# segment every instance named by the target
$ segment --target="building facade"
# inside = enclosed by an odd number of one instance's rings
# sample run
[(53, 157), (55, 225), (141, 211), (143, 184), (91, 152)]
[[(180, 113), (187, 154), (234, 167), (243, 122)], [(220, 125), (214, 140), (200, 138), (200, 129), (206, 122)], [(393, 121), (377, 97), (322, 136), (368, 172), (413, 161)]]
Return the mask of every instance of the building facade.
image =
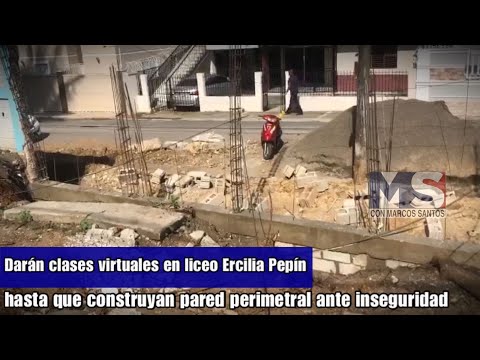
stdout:
[(419, 47), (416, 54), (417, 62), (417, 74), (416, 85), (417, 99), (427, 101), (444, 101), (454, 115), (461, 117), (472, 118), (480, 118), (480, 45), (461, 45), (439, 46), (428, 45)]
[[(23, 150), (24, 138), (21, 128), (20, 120), (16, 105), (12, 95), (8, 81), (2, 64), (0, 64), (0, 150), (5, 150), (21, 152)], [(5, 54), (2, 47), (0, 47), (0, 56), (4, 56)]]

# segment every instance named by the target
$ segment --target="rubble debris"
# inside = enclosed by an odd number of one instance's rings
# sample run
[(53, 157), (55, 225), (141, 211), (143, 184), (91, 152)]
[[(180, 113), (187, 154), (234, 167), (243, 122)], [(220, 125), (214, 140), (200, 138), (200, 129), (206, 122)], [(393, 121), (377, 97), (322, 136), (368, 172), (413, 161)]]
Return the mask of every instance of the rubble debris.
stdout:
[(120, 233), (120, 238), (123, 240), (131, 242), (136, 242), (134, 241), (138, 238), (139, 234), (137, 234), (134, 230), (127, 228), (128, 229), (123, 229)]
[(158, 168), (153, 173), (151, 177), (151, 184), (156, 185), (157, 185), (161, 184), (166, 174), (165, 170)]
[(201, 203), (210, 205), (219, 206), (223, 204), (224, 202), (224, 196), (220, 194), (214, 192), (210, 194), (201, 201)]
[(292, 167), (288, 165), (286, 165), (283, 171), (284, 176), (288, 179), (289, 179), (294, 175), (295, 171), (296, 170)]
[(199, 243), (205, 235), (205, 232), (201, 230), (197, 230), (191, 233), (190, 232), (190, 237), (197, 243)]
[(329, 184), (328, 186), (328, 181), (324, 179), (321, 179), (316, 172), (307, 172), (307, 173), (301, 176), (297, 176), (296, 179), (297, 188), (300, 189), (310, 186), (318, 186), (319, 192), (323, 192), (327, 190), (328, 190)]
[[(159, 138), (155, 138), (151, 139), (145, 140), (142, 143), (142, 149), (145, 153), (146, 152), (162, 149), (162, 144)], [(135, 151), (139, 151), (138, 144), (132, 144), (132, 149)]]
[(133, 308), (116, 308), (110, 311), (109, 311), (107, 315), (129, 315), (127, 316), (134, 315), (142, 315), (142, 313), (137, 310)]
[(182, 176), (176, 183), (175, 181), (175, 185), (181, 187), (179, 188), (184, 188), (189, 185), (193, 182), (193, 177), (186, 175), (184, 176)]
[(476, 227), (472, 230), (467, 231), (467, 234), (471, 237), (475, 237), (479, 235), (480, 235), (480, 218), (479, 221), (477, 223)]
[(106, 294), (118, 294), (119, 292), (118, 288), (102, 288), (100, 291), (101, 293)]
[(188, 143), (180, 141), (167, 141), (163, 144), (163, 148), (166, 149), (175, 149), (173, 148), (181, 149), (185, 148), (188, 144)]
[(225, 180), (225, 179), (220, 178), (216, 178), (215, 181), (215, 190), (217, 193), (221, 193), (223, 194), (225, 190), (226, 185)]
[(446, 193), (446, 206), (448, 206), (453, 202), (457, 200), (456, 195), (454, 191), (450, 191)]
[(399, 280), (396, 276), (392, 275), (391, 274), (391, 279), (393, 284), (397, 284), (399, 281)]
[(354, 225), (358, 224), (360, 220), (358, 210), (355, 208), (339, 208), (336, 213), (335, 216), (335, 222), (341, 225)]
[(304, 167), (300, 165), (297, 165), (294, 172), (295, 176), (302, 176), (306, 174), (307, 173), (307, 169)]
[(189, 176), (193, 178), (193, 180), (196, 184), (200, 183), (202, 177), (206, 176), (207, 174), (206, 172), (202, 171), (191, 171), (187, 173), (187, 176)]
[(443, 227), (441, 221), (441, 219), (437, 218), (426, 218), (427, 229), (426, 233), (427, 237), (439, 240), (444, 240), (444, 234)]
[(167, 193), (173, 193), (176, 185), (181, 176), (177, 174), (172, 174), (167, 180), (165, 184), (166, 189)]
[(200, 244), (203, 247), (220, 247), (220, 245), (215, 242), (210, 236), (206, 235), (201, 239)]
[(454, 263), (452, 260), (442, 259), (434, 259), (433, 262), (435, 266), (439, 269), (440, 275), (443, 278), (454, 282), (480, 300), (480, 275), (478, 270), (474, 269)]
[(119, 172), (118, 180), (122, 186), (127, 185), (138, 185), (138, 173), (132, 168), (128, 168), (130, 169), (121, 169)]
[(191, 242), (190, 242), (184, 247), (195, 247), (195, 243)]
[(318, 190), (317, 187), (308, 187), (303, 190), (298, 201), (298, 205), (303, 208), (311, 208), (315, 206), (315, 201), (318, 194)]
[[(135, 240), (138, 235), (132, 229), (123, 229), (123, 236), (115, 236), (115, 228), (106, 229), (102, 229), (92, 226), (85, 234), (81, 233), (75, 235), (75, 236), (67, 238), (67, 242), (66, 246), (77, 247), (135, 247)], [(124, 231), (129, 230), (131, 231)]]
[(213, 132), (210, 132), (206, 133), (200, 134), (192, 138), (192, 141), (197, 142), (210, 142), (214, 143), (219, 142), (223, 142), (226, 140), (225, 139), (222, 135), (216, 134)]
[(200, 181), (199, 186), (202, 189), (210, 189), (212, 184), (211, 183), (211, 178), (208, 176), (203, 176)]

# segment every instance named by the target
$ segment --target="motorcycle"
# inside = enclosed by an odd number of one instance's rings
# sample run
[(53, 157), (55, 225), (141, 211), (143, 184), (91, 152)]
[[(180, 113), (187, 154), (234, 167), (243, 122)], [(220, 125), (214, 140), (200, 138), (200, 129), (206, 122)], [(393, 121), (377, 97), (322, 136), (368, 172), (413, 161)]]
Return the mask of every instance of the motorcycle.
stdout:
[(282, 130), (280, 125), (280, 121), (285, 114), (284, 111), (277, 116), (270, 114), (263, 115), (259, 115), (265, 122), (262, 130), (261, 137), (261, 141), (263, 152), (263, 158), (266, 160), (271, 160), (276, 152), (280, 149), (282, 142), (281, 138)]

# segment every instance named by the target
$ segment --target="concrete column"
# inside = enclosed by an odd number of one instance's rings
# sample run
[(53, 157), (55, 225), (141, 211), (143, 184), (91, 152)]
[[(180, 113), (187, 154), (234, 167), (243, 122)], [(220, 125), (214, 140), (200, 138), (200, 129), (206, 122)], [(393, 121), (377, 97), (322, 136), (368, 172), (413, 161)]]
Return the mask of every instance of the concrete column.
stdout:
[(210, 61), (210, 74), (215, 75), (217, 74), (217, 70), (215, 62), (215, 58), (213, 56), (212, 59)]
[(205, 75), (204, 73), (197, 73), (196, 75), (197, 79), (198, 93), (199, 98), (200, 110), (202, 112), (205, 106), (204, 106), (206, 95)]
[(147, 75), (145, 74), (141, 74), (140, 76), (139, 74), (141, 89), (143, 97), (144, 96), (149, 96), (148, 83), (147, 79)]
[[(430, 79), (430, 51), (427, 49), (419, 49), (417, 53), (417, 68), (413, 70), (415, 70), (415, 85), (411, 87), (415, 87), (415, 94), (414, 98), (424, 101), (430, 101), (429, 91)], [(411, 93), (409, 89), (409, 98)], [(409, 80), (409, 86), (410, 88), (410, 79)], [(410, 73), (408, 77), (410, 78)]]
[(263, 110), (263, 94), (262, 77), (262, 73), (261, 71), (259, 72), (255, 72), (254, 74), (255, 88), (255, 92), (256, 104), (257, 110), (255, 111), (262, 112)]
[(333, 76), (332, 78), (333, 70), (333, 48), (329, 47), (325, 48), (324, 49), (324, 72), (325, 86), (332, 86), (333, 84)]
[(290, 76), (288, 71), (285, 71), (285, 110), (288, 109), (289, 105), (289, 95), (286, 91), (288, 90), (288, 84), (289, 78)]

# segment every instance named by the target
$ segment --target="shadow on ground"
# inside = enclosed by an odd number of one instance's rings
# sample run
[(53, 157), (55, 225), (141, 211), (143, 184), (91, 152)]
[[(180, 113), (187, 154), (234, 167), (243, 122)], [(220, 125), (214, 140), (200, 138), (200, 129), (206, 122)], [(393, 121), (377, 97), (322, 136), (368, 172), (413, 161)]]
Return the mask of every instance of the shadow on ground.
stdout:
[(79, 180), (85, 175), (87, 166), (92, 164), (96, 164), (112, 166), (115, 164), (115, 159), (110, 156), (77, 155), (71, 154), (58, 153), (44, 152), (43, 155), (45, 159), (49, 178), (51, 180), (73, 184), (79, 184)]

